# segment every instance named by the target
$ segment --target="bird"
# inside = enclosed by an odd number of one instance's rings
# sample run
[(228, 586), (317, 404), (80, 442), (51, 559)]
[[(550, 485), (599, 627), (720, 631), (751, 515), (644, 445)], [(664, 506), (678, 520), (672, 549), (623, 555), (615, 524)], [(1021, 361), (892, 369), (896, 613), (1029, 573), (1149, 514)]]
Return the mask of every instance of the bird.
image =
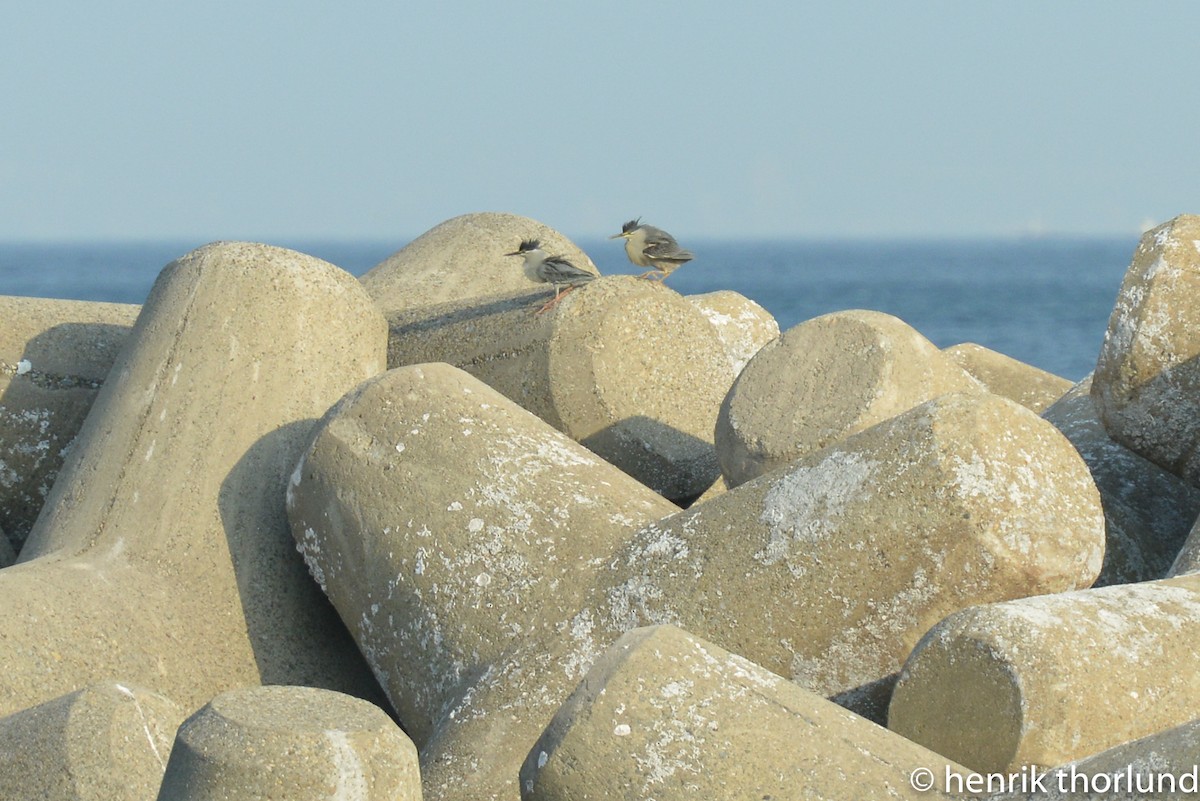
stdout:
[(564, 257), (548, 255), (542, 248), (540, 241), (536, 239), (528, 239), (520, 242), (518, 249), (504, 256), (520, 256), (524, 258), (524, 271), (529, 278), (539, 282), (552, 284), (555, 289), (555, 296), (538, 311), (539, 314), (549, 309), (571, 290), (595, 279), (597, 275), (574, 264)]
[(624, 223), (621, 233), (609, 237), (609, 239), (625, 238), (625, 251), (630, 261), (637, 266), (654, 268), (639, 276), (645, 279), (657, 273), (659, 282), (665, 280), (676, 268), (695, 258), (691, 252), (680, 247), (674, 237), (662, 229), (641, 222), (639, 218)]

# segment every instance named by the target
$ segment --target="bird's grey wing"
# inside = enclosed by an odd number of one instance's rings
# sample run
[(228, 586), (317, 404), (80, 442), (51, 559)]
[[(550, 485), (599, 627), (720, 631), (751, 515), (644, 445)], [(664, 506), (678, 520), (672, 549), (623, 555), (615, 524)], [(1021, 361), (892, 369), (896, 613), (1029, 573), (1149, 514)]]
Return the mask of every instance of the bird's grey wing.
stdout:
[(646, 244), (642, 252), (649, 258), (659, 260), (667, 260), (684, 262), (693, 259), (693, 254), (689, 251), (680, 248), (676, 240), (668, 233), (660, 229), (652, 227), (647, 227), (646, 234)]
[(566, 259), (558, 257), (552, 257), (545, 260), (539, 268), (539, 273), (545, 281), (552, 283), (580, 283), (592, 280), (596, 275), (575, 265)]

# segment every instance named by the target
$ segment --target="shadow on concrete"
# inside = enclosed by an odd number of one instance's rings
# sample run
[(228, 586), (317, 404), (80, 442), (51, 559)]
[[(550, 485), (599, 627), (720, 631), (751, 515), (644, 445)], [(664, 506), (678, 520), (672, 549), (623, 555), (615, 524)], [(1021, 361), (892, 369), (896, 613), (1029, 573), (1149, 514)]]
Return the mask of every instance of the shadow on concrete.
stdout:
[(64, 323), (50, 327), (27, 342), (20, 359), (0, 376), (0, 529), (6, 535), (14, 553), (19, 554), (62, 467), (67, 449), (78, 434), (109, 370), (131, 330), (130, 326), (101, 323)]
[(616, 422), (580, 440), (580, 444), (661, 495), (683, 507), (688, 506), (721, 476), (714, 444), (647, 416), (637, 415)]
[[(222, 483), (218, 503), (250, 640), (263, 684), (311, 686), (343, 692), (369, 701), (396, 715), (339, 615), (310, 574), (290, 532), (285, 505), (287, 483), (304, 449), (308, 446), (316, 419), (292, 422), (264, 436), (248, 449)], [(261, 527), (264, 519), (271, 521), (268, 527)]]

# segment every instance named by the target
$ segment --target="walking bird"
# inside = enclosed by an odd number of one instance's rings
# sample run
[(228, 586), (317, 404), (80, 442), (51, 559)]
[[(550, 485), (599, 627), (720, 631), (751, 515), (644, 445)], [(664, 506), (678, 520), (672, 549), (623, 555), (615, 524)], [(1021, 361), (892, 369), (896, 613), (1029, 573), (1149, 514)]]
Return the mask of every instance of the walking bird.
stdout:
[(596, 274), (579, 267), (561, 256), (550, 256), (542, 248), (538, 239), (522, 240), (516, 251), (505, 254), (507, 256), (520, 256), (524, 258), (524, 269), (527, 276), (535, 281), (552, 284), (555, 290), (555, 296), (542, 307), (538, 313), (544, 312), (553, 306), (571, 290), (597, 278)]
[(613, 235), (610, 239), (625, 238), (625, 251), (630, 261), (637, 266), (653, 268), (639, 276), (644, 279), (657, 273), (659, 281), (664, 281), (676, 268), (695, 258), (691, 252), (680, 247), (674, 237), (662, 229), (641, 223), (639, 218), (627, 222), (623, 225), (621, 233)]

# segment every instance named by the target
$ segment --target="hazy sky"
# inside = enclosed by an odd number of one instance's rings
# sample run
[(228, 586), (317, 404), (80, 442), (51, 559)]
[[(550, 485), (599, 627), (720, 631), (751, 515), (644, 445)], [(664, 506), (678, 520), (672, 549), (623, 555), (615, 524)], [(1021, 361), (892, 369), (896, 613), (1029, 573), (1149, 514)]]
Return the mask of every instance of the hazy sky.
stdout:
[(528, 214), (575, 238), (616, 232), (624, 219), (640, 215), (684, 238), (1010, 235), (1033, 233), (1126, 234), (1200, 206), (1200, 2), (732, 2), (327, 2), (182, 2), (6, 2), (0, 16), (0, 239), (178, 238), (339, 238), (406, 239), (461, 213), (488, 210)]

